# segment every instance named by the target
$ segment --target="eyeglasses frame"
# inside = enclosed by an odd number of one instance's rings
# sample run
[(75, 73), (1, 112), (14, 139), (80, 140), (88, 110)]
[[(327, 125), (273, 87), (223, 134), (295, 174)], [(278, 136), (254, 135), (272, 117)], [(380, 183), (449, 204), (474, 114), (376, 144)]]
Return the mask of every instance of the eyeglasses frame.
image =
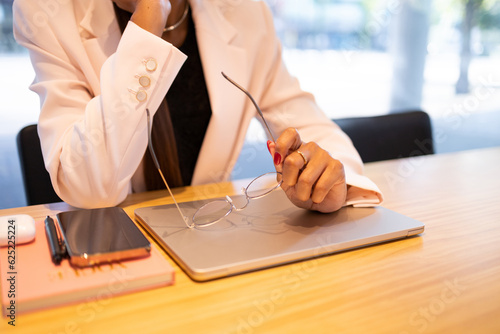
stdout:
[[(194, 213), (190, 221), (188, 217), (183, 213), (174, 196), (162, 172), (152, 144), (151, 135), (151, 118), (149, 109), (146, 107), (147, 123), (148, 147), (156, 168), (158, 171), (182, 219), (188, 228), (201, 227), (208, 227), (218, 222), (229, 215), (233, 210), (238, 211), (243, 210), (249, 203), (251, 199), (257, 199), (262, 198), (281, 186), (282, 181), (281, 177), (276, 185), (264, 193), (264, 194), (253, 197), (249, 196), (247, 192), (248, 188), (258, 179), (269, 174), (273, 174), (282, 175), (278, 172), (269, 172), (261, 175), (253, 179), (247, 186), (242, 188), (243, 193), (246, 198), (246, 204), (240, 208), (238, 208), (233, 204), (233, 200), (227, 195), (224, 199), (215, 200), (205, 204)], [(216, 202), (217, 201), (226, 201), (230, 204), (230, 208), (227, 213), (215, 221), (205, 224), (196, 224), (194, 221), (196, 214), (204, 207), (211, 203)], [(225, 79), (226, 79), (248, 96), (262, 119), (264, 124), (267, 129), (271, 139), (275, 142), (273, 134), (268, 125), (260, 108), (250, 93), (245, 89), (230, 78), (223, 72), (221, 73)]]

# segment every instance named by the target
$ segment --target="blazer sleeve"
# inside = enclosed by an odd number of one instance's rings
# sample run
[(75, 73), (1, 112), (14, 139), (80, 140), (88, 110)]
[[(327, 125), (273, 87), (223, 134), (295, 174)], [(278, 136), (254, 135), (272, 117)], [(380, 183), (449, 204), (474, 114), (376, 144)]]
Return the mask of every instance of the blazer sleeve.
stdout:
[(283, 61), (281, 45), (274, 30), (273, 19), (270, 10), (263, 4), (263, 24), (268, 37), (262, 45), (265, 51), (259, 53), (264, 56), (258, 60), (259, 67), (265, 65), (264, 77), (260, 79), (262, 89), (260, 102), (267, 121), (275, 134), (279, 134), (289, 127), (293, 127), (297, 129), (303, 141), (308, 142), (313, 141), (330, 153), (332, 157), (342, 162), (346, 176), (346, 181), (349, 187), (346, 201), (344, 205), (365, 206), (379, 205), (383, 200), (382, 194), (378, 187), (370, 179), (363, 175), (363, 163), (350, 138), (331, 120), (321, 111), (311, 94), (302, 90), (297, 79), (290, 75)]
[[(87, 59), (76, 22), (51, 22), (38, 26), (35, 33), (25, 26), (39, 9), (37, 2), (25, 1), (14, 6), (15, 20), (14, 28), (17, 41), (29, 50), (36, 77), (30, 88), (40, 96), (41, 110), (38, 126), (44, 160), (56, 192), (65, 202), (76, 207), (86, 208), (112, 206), (122, 202), (131, 190), (130, 181), (140, 162), (147, 147), (146, 107), (154, 114), (186, 58), (183, 54), (170, 44), (130, 22), (126, 28), (114, 54), (107, 58), (102, 66), (99, 79), (100, 91), (94, 92), (89, 82), (89, 75), (85, 68)], [(149, 77), (151, 82), (148, 87), (141, 87), (138, 78), (143, 75)], [(61, 21), (73, 16), (61, 9)]]

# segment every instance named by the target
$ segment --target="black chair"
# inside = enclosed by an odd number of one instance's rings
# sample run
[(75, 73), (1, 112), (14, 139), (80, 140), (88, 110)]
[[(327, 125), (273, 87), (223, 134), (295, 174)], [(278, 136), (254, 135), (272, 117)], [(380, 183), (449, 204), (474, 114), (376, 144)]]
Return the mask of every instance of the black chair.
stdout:
[(428, 114), (422, 111), (409, 111), (411, 112), (396, 113), (378, 116), (335, 119), (334, 120), (351, 139), (354, 145), (364, 162), (369, 162), (432, 154), (434, 153), (434, 148), (431, 122)]
[(40, 142), (37, 131), (37, 125), (29, 125), (20, 130), (17, 136), (17, 145), (26, 197), (27, 203), (29, 205), (44, 204), (62, 201), (55, 192), (51, 183), (49, 173), (45, 170), (44, 162), (41, 150)]

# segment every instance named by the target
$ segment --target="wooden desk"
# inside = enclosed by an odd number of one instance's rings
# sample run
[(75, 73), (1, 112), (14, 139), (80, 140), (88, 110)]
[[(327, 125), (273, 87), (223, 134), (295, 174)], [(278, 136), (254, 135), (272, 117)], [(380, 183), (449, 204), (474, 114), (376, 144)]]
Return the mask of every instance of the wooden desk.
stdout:
[[(176, 285), (108, 299), (88, 301), (84, 303), (18, 316), (15, 333), (293, 333), (500, 333), (500, 176), (500, 148), (482, 150), (373, 163), (366, 166), (366, 174), (379, 184), (386, 197), (384, 206), (424, 222), (427, 230), (421, 237), (398, 241), (206, 283), (192, 282), (176, 265)], [(242, 182), (233, 184), (213, 185), (175, 190), (179, 200), (236, 192)], [(171, 202), (164, 191), (130, 196), (123, 205), (132, 216), (134, 208)], [(12, 213), (28, 213), (38, 219), (68, 208), (64, 203), (0, 211), (0, 215)], [(14, 331), (3, 318), (0, 325), (0, 332)]]

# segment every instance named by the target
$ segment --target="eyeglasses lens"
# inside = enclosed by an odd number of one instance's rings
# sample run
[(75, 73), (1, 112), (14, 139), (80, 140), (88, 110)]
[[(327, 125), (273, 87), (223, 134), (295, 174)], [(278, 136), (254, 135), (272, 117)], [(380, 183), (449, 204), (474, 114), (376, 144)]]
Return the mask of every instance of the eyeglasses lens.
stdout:
[(266, 195), (277, 188), (281, 185), (281, 175), (275, 172), (271, 172), (262, 175), (253, 180), (246, 188), (246, 193), (248, 198), (252, 199), (261, 197)]
[(196, 225), (201, 226), (206, 226), (211, 224), (219, 220), (231, 212), (231, 205), (228, 201), (224, 200), (217, 200), (208, 203), (203, 206), (195, 213), (193, 217), (193, 221)]

